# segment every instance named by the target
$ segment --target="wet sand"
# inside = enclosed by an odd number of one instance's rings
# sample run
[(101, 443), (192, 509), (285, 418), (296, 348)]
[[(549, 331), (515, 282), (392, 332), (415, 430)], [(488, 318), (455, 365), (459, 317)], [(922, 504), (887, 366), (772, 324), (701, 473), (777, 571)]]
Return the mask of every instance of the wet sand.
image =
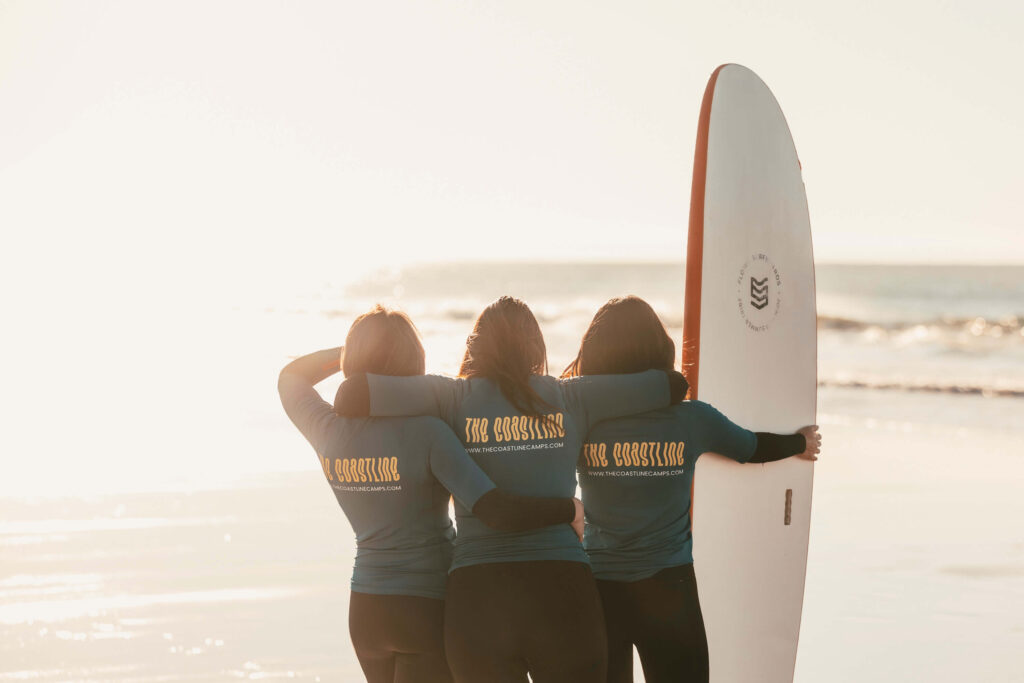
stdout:
[[(861, 681), (1006, 682), (1022, 680), (1024, 641), (1024, 433), (1018, 420), (1024, 409), (1020, 399), (944, 400), (940, 397), (869, 392), (857, 409), (847, 395), (837, 390), (822, 392), (821, 412), (827, 446), (817, 471), (806, 591), (796, 683)], [(847, 414), (841, 419), (828, 411), (839, 403)], [(885, 416), (875, 406), (886, 406)]]
[[(308, 471), (270, 476), (226, 489), (72, 498), (0, 498), (0, 680), (118, 682), (262, 680), (363, 681), (347, 635), (348, 580), (353, 550), (352, 535), (310, 453)], [(812, 535), (797, 683), (858, 681), (1006, 682), (1020, 680), (1024, 635), (1024, 436), (1015, 422), (1024, 405), (1019, 399), (912, 395), (881, 391), (826, 389), (821, 394), (820, 419), (827, 443), (816, 476)]]

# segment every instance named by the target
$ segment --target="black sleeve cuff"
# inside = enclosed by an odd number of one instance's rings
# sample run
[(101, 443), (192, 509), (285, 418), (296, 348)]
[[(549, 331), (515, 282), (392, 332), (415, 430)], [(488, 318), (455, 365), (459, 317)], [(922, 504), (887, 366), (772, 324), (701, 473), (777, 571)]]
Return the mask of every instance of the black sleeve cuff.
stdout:
[(346, 379), (339, 387), (335, 398), (334, 409), (337, 414), (348, 417), (366, 417), (370, 415), (370, 395), (367, 374), (358, 374)]
[(806, 438), (801, 434), (782, 435), (757, 431), (757, 447), (749, 463), (763, 463), (781, 460), (803, 452), (806, 448)]

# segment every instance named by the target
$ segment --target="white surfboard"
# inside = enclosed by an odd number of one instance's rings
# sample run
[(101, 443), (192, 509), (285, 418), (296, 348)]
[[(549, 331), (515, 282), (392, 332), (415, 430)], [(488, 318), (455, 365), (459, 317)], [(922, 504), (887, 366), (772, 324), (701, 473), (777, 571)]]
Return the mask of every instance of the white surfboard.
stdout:
[[(814, 268), (809, 217), (800, 164), (783, 112), (767, 86), (748, 68), (731, 64), (717, 68), (708, 83), (700, 114), (692, 191), (687, 263), (683, 361), (691, 383), (691, 395), (713, 405), (738, 424), (752, 430), (788, 433), (816, 422), (816, 318)], [(813, 473), (813, 463), (793, 458), (774, 463), (741, 465), (710, 453), (698, 460), (694, 486), (693, 525), (695, 568), (708, 638), (711, 683), (791, 683), (794, 675), (807, 561)]]

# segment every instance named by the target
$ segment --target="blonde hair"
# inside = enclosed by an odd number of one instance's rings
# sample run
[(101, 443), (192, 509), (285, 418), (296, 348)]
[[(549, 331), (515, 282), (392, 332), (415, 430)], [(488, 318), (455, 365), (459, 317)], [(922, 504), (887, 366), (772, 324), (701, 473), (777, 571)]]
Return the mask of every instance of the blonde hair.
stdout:
[(405, 313), (386, 308), (378, 304), (368, 312), (358, 317), (353, 323), (346, 337), (342, 366), (343, 373), (347, 377), (362, 373), (399, 376), (420, 375), (425, 374), (425, 353), (417, 329)]

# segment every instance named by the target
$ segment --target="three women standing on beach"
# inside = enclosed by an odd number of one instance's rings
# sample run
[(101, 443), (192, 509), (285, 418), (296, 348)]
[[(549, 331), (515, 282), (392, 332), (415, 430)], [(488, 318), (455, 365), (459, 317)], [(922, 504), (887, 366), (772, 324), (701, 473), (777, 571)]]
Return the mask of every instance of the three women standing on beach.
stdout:
[[(434, 376), (414, 377), (350, 376), (340, 387), (335, 407), (343, 414), (385, 416), (431, 415), (440, 418), (453, 429), (478, 465), (502, 488), (523, 496), (570, 496), (576, 491), (576, 463), (585, 434), (601, 420), (661, 408), (681, 400), (687, 388), (683, 376), (668, 368), (634, 374), (557, 380), (546, 375), (546, 350), (537, 319), (523, 302), (505, 296), (484, 309), (474, 325), (457, 379)], [(510, 534), (489, 529), (456, 500), (458, 530), (446, 601), (445, 642), (448, 661), (457, 681), (523, 682), (529, 674), (536, 683), (573, 681), (603, 683), (606, 675), (606, 640), (599, 596), (580, 541), (563, 525)]]
[[(654, 315), (664, 341), (647, 329), (616, 325), (591, 325), (575, 364), (561, 381), (546, 376), (545, 344), (534, 316), (521, 301), (504, 297), (481, 313), (469, 338), (459, 378), (350, 373), (338, 393), (334, 410), (349, 416), (435, 416), (448, 424), (486, 475), (511, 494), (565, 498), (575, 491), (577, 460), (580, 454), (581, 483), (593, 506), (594, 532), (588, 532), (586, 553), (565, 524), (512, 533), (492, 530), (483, 523), (471, 495), (455, 493), (459, 529), (445, 603), (444, 636), (448, 660), (457, 681), (525, 681), (528, 671), (535, 682), (632, 680), (631, 644), (639, 646), (648, 680), (707, 680), (707, 655), (689, 552), (688, 498), (671, 499), (680, 483), (691, 481), (693, 461), (703, 450), (715, 450), (742, 460), (764, 462), (803, 451), (806, 455), (817, 442), (815, 430), (790, 438), (744, 432), (704, 403), (679, 404), (686, 390), (684, 378), (672, 369), (675, 347)], [(685, 457), (677, 446), (673, 491), (616, 490), (586, 485), (609, 437), (601, 431), (607, 424), (620, 425), (614, 437), (624, 441), (687, 443)], [(594, 376), (593, 350), (616, 361), (606, 365), (609, 376)], [(644, 495), (653, 527), (629, 508)], [(655, 552), (630, 556), (653, 535)], [(599, 592), (588, 563), (601, 567), (602, 588)], [(674, 523), (659, 528), (659, 511), (667, 508)], [(630, 566), (625, 576), (614, 571), (622, 563)], [(644, 352), (644, 346), (659, 349), (652, 357)], [(654, 577), (655, 586), (634, 586)], [(647, 412), (633, 421), (616, 419)], [(606, 537), (616, 539), (610, 555)], [(611, 344), (600, 328), (619, 341)]]

